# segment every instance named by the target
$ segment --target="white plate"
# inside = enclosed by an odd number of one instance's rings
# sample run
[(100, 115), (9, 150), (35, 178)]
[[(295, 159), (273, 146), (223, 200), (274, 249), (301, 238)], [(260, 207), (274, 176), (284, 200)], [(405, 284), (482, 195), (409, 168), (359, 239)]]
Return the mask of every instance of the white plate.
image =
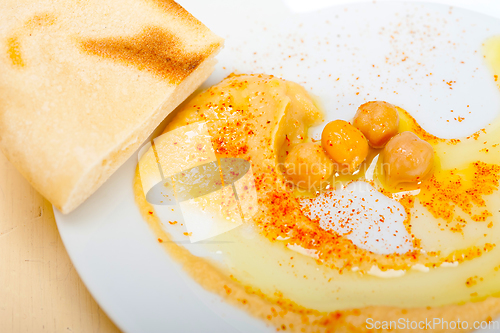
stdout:
[[(406, 109), (431, 133), (444, 137), (464, 136), (476, 131), (498, 116), (500, 108), (500, 94), (495, 85), (492, 74), (483, 62), (480, 49), (484, 39), (500, 33), (500, 20), (477, 13), (443, 5), (391, 2), (353, 4), (324, 8), (315, 12), (293, 13), (282, 1), (258, 0), (241, 2), (228, 0), (204, 1), (178, 1), (214, 31), (226, 39), (226, 46), (219, 56), (219, 65), (204, 87), (216, 83), (233, 71), (272, 74), (301, 83), (321, 100), (328, 119), (351, 119), (358, 105), (370, 99), (387, 100)], [(159, 245), (154, 234), (142, 219), (134, 202), (132, 180), (137, 160), (135, 154), (85, 203), (70, 215), (55, 214), (60, 234), (77, 271), (96, 300), (118, 326), (126, 332), (238, 332), (275, 331), (275, 329), (224, 303), (218, 296), (208, 293), (190, 279)], [(454, 121), (459, 116), (466, 118), (463, 122)], [(452, 89), (446, 83), (452, 81)]]

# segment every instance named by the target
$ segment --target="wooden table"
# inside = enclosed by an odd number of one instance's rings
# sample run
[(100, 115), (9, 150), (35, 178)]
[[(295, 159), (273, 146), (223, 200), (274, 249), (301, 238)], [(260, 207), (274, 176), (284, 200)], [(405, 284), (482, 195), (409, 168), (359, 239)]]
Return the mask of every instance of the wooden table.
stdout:
[(104, 333), (120, 332), (91, 296), (75, 270), (62, 243), (56, 225), (51, 204), (35, 191), (6, 158), (0, 152), (0, 333), (21, 332), (95, 332)]

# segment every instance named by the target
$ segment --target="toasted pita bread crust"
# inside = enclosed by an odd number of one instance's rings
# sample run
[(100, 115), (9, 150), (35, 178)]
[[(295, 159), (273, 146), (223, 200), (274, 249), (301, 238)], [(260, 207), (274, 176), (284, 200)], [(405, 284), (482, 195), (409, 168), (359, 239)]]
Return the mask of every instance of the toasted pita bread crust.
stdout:
[(7, 0), (0, 4), (0, 100), (0, 147), (7, 157), (42, 195), (65, 214), (72, 211), (98, 188), (140, 145), (163, 119), (211, 74), (215, 61), (214, 57), (223, 44), (222, 40), (173, 0), (121, 0), (57, 1)]

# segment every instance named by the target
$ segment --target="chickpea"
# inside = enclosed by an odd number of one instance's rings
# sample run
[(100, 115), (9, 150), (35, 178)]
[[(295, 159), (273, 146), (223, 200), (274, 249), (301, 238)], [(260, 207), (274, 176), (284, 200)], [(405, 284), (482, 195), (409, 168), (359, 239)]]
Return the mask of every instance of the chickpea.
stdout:
[(377, 148), (382, 148), (392, 137), (398, 133), (399, 123), (399, 115), (396, 107), (389, 103), (381, 101), (370, 101), (360, 106), (353, 120), (353, 125), (359, 129), (365, 136), (372, 147)]
[(323, 130), (322, 135), (322, 146), (335, 163), (347, 168), (350, 173), (354, 172), (366, 158), (368, 153), (369, 147), (367, 141), (362, 132), (347, 122), (342, 120), (336, 120), (327, 124)]
[(321, 190), (326, 184), (326, 180), (332, 176), (333, 172), (333, 163), (319, 144), (309, 143), (301, 143), (292, 148), (285, 160), (285, 173), (287, 178), (300, 188), (308, 190)]
[(383, 152), (383, 167), (385, 176), (388, 183), (395, 186), (400, 183), (409, 182), (417, 182), (421, 180), (429, 174), (433, 167), (434, 159), (434, 152), (432, 146), (427, 142), (421, 139), (412, 132), (406, 131), (393, 137), (386, 145)]

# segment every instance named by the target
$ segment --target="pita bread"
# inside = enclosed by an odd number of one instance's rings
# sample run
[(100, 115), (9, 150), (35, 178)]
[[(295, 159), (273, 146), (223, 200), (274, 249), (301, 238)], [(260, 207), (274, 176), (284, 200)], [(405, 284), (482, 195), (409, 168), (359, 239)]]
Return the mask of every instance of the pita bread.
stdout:
[(4, 0), (0, 6), (0, 135), (0, 147), (6, 156), (41, 194), (63, 213), (69, 213), (87, 198), (130, 156), (172, 110), (192, 93), (212, 73), (215, 62), (214, 57), (223, 44), (222, 40), (172, 0), (52, 0), (44, 1), (22, 0)]

